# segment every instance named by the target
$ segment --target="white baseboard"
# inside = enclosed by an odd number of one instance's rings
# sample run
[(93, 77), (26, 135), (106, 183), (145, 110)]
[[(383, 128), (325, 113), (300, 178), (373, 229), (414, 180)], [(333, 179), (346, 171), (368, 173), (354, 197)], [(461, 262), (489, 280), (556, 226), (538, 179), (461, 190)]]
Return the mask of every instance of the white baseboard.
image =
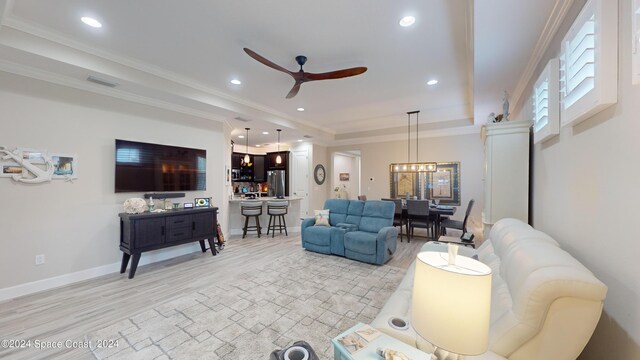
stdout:
[[(120, 271), (120, 262), (110, 264), (53, 277), (22, 284), (6, 288), (0, 289), (0, 301), (2, 301), (59, 287), (101, 276), (118, 272)], [(142, 254), (138, 267), (153, 263), (196, 252), (202, 252), (198, 242), (190, 244), (144, 253)]]
[[(290, 233), (300, 233), (301, 229), (300, 225), (296, 227), (287, 227), (287, 231)], [(243, 234), (243, 230), (241, 229), (230, 229), (230, 234), (233, 235), (241, 235)], [(263, 228), (263, 234), (266, 234), (266, 231), (264, 227)], [(252, 231), (252, 234), (255, 234), (255, 229), (253, 233)]]

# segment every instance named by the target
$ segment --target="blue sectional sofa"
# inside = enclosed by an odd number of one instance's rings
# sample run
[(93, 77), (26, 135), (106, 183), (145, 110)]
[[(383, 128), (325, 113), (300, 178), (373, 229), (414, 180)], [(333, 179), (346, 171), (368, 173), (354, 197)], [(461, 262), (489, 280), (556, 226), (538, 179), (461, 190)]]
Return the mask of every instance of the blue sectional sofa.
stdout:
[(336, 199), (328, 199), (324, 205), (324, 209), (329, 209), (329, 220), (330, 226), (315, 226), (315, 218), (308, 218), (303, 220), (301, 228), (302, 247), (308, 250), (321, 253), (337, 255), (364, 262), (381, 265), (387, 262), (396, 250), (398, 233), (397, 228), (393, 227), (393, 222), (395, 206), (393, 202), (375, 200), (367, 201)]

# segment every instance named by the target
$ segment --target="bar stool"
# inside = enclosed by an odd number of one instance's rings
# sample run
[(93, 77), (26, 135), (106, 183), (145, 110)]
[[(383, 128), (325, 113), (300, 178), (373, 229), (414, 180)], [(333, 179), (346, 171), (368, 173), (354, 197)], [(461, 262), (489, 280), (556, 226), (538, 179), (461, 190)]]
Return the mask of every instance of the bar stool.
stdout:
[[(248, 201), (242, 201), (240, 204), (241, 210), (241, 214), (245, 217), (245, 221), (243, 229), (243, 234), (242, 238), (245, 238), (247, 231), (257, 231), (258, 237), (259, 239), (261, 234), (261, 229), (259, 217), (262, 213), (262, 201), (258, 200), (250, 200)], [(251, 217), (255, 217), (256, 226), (248, 226), (250, 216)]]
[[(276, 229), (279, 229), (281, 235), (283, 228), (286, 236), (288, 236), (285, 217), (288, 211), (288, 200), (275, 200), (267, 202), (267, 211), (270, 216), (267, 234), (268, 236), (270, 229), (272, 232), (272, 238), (274, 237)], [(277, 217), (278, 223), (276, 226), (276, 218)]]

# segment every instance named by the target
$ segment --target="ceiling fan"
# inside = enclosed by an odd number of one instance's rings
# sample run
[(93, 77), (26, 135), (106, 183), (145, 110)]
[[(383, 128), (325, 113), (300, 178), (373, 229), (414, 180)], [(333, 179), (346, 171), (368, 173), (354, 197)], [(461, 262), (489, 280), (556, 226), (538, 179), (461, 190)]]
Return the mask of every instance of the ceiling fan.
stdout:
[(300, 70), (297, 72), (290, 71), (274, 63), (251, 50), (244, 47), (244, 51), (251, 57), (261, 63), (276, 70), (289, 74), (294, 78), (295, 84), (286, 97), (288, 99), (292, 98), (299, 92), (301, 84), (305, 82), (320, 80), (326, 80), (337, 79), (359, 75), (367, 71), (367, 67), (357, 67), (322, 73), (314, 73), (304, 72), (302, 68), (307, 61), (307, 57), (302, 55), (296, 56), (296, 61), (300, 66)]

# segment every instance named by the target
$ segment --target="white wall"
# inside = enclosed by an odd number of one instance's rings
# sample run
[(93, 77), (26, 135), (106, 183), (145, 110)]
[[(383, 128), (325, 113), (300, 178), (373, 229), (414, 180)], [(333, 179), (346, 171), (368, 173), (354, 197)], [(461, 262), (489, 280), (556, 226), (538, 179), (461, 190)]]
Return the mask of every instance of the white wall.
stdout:
[[(193, 201), (194, 197), (211, 196), (223, 215), (227, 206), (223, 172), (224, 164), (229, 162), (228, 135), (225, 136), (222, 123), (187, 116), (80, 91), (22, 77), (0, 72), (0, 144), (9, 147), (27, 147), (63, 153), (78, 154), (79, 178), (72, 183), (59, 180), (41, 184), (28, 184), (18, 183), (8, 178), (0, 178), (0, 198), (2, 202), (0, 221), (0, 291), (22, 284), (78, 272), (119, 262), (121, 257), (119, 246), (119, 213), (126, 198), (141, 197), (141, 193), (114, 193), (114, 142), (115, 138), (207, 149), (207, 191), (187, 192), (187, 198), (180, 201)], [(166, 249), (142, 255), (143, 262), (162, 257)], [(46, 254), (46, 263), (39, 266), (34, 265), (35, 254)], [(181, 246), (182, 252), (199, 251), (199, 245), (195, 244)]]
[[(313, 215), (313, 210), (322, 209), (324, 205), (325, 200), (330, 197), (331, 181), (332, 171), (329, 160), (327, 148), (324, 146), (314, 144), (312, 148), (312, 160), (310, 166), (310, 181), (311, 187), (309, 203), (309, 214)], [(321, 164), (324, 166), (326, 174), (324, 183), (322, 185), (318, 185), (315, 181), (313, 177), (314, 176), (313, 172), (317, 164)]]
[[(580, 359), (640, 359), (640, 281), (639, 270), (640, 242), (636, 234), (640, 213), (638, 206), (640, 202), (640, 169), (637, 164), (640, 157), (640, 123), (637, 118), (640, 113), (640, 86), (631, 85), (631, 16), (630, 1), (620, 1), (619, 48), (619, 95), (617, 104), (574, 127), (562, 127), (560, 135), (535, 146), (533, 165), (533, 221), (535, 227), (550, 234), (569, 252), (579, 260), (609, 287), (600, 323)], [(581, 0), (576, 3), (536, 72), (534, 80), (549, 59), (558, 55), (562, 38), (585, 1)], [(526, 106), (519, 105), (520, 118), (526, 119)]]
[[(476, 202), (470, 217), (470, 225), (477, 237), (481, 232), (481, 210), (483, 206), (483, 171), (484, 153), (483, 144), (479, 134), (452, 136), (420, 139), (420, 148), (419, 157), (420, 161), (451, 162), (460, 160), (461, 190), (461, 205), (453, 218), (462, 220), (469, 200), (473, 198)], [(378, 199), (390, 197), (390, 185), (389, 164), (407, 161), (407, 147), (405, 141), (388, 142), (348, 146), (330, 147), (329, 152), (342, 152), (359, 150), (361, 155), (361, 192), (367, 195), (368, 199)]]

